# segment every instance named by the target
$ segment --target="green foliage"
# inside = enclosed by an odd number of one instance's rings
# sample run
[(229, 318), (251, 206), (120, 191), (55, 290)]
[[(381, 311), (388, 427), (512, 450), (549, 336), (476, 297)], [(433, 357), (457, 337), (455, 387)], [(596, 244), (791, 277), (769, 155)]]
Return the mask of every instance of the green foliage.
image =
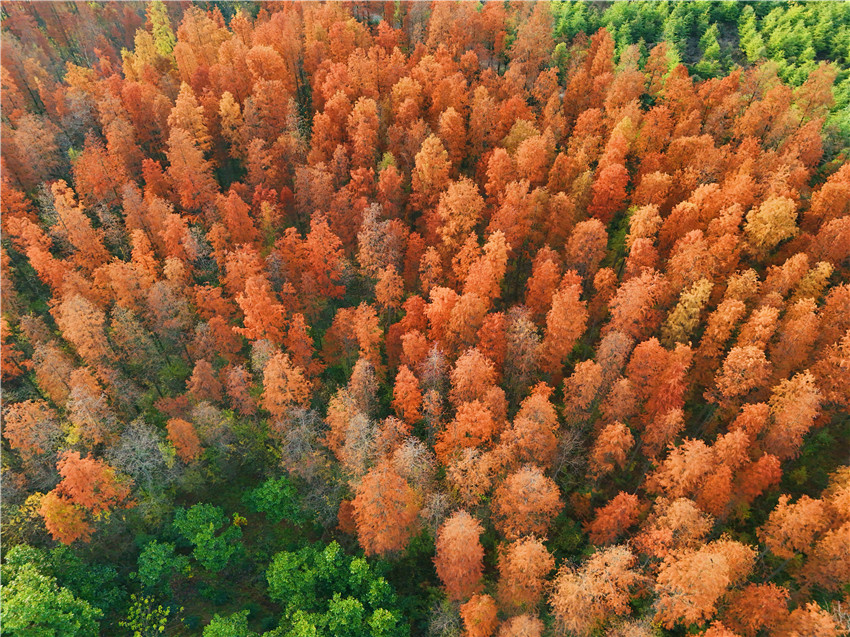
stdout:
[(12, 637), (42, 637), (52, 635), (67, 637), (78, 637), (95, 636), (99, 634), (99, 622), (104, 613), (89, 603), (77, 597), (68, 589), (58, 585), (55, 577), (41, 573), (33, 563), (25, 563), (7, 571), (4, 565), (3, 610), (2, 635)]
[(565, 557), (573, 556), (580, 552), (581, 548), (585, 543), (585, 536), (581, 529), (580, 525), (566, 513), (562, 513), (555, 521), (556, 532), (551, 534), (551, 538), (547, 544), (550, 551), (557, 557)]
[(845, 67), (850, 61), (850, 3), (832, 2), (793, 3), (669, 2), (636, 1), (632, 2), (616, 2), (603, 9), (601, 5), (584, 2), (557, 2), (552, 5), (556, 37), (569, 43), (579, 32), (590, 35), (601, 27), (606, 28), (614, 39), (618, 55), (628, 46), (643, 42), (647, 50), (665, 40), (677, 56), (689, 65), (691, 71), (702, 77), (711, 77), (727, 73), (742, 63), (753, 64), (770, 59), (778, 64), (780, 78), (796, 85), (802, 84), (820, 60), (833, 60)]
[(55, 579), (59, 587), (67, 589), (75, 596), (106, 613), (117, 607), (126, 595), (118, 586), (117, 581), (118, 575), (114, 567), (84, 561), (70, 547), (62, 546), (49, 550), (24, 545), (19, 545), (10, 549), (4, 556), (3, 575), (5, 580), (16, 576), (23, 567), (31, 565), (40, 573)]
[(176, 44), (176, 38), (171, 26), (167, 12), (167, 8), (161, 0), (156, 0), (149, 5), (148, 16), (151, 23), (152, 30), (156, 51), (165, 58), (172, 56), (174, 48)]
[(393, 167), (397, 167), (397, 162), (393, 154), (389, 151), (384, 153), (377, 167), (378, 174), (386, 168), (391, 166)]
[(666, 3), (644, 2), (636, 2), (632, 3), (614, 3), (602, 16), (601, 25), (609, 29), (620, 47), (642, 41), (651, 47), (657, 41), (659, 33), (663, 31), (664, 23), (669, 13), (669, 8)]
[(287, 476), (283, 475), (278, 478), (270, 478), (258, 487), (250, 491), (245, 495), (244, 502), (252, 511), (264, 513), (271, 522), (279, 523), (285, 520), (294, 524), (300, 524), (307, 520), (301, 505), (296, 488)]
[(212, 572), (217, 572), (225, 568), (242, 550), (241, 538), (242, 534), (241, 528), (234, 524), (229, 524), (223, 510), (219, 507), (208, 504), (197, 504), (188, 509), (181, 508), (175, 513), (174, 527), (181, 536), (194, 546), (193, 555), (203, 567)]
[(158, 372), (159, 381), (167, 387), (174, 391), (174, 393), (178, 393), (183, 389), (183, 385), (192, 371), (182, 359), (172, 357), (167, 364), (162, 366)]
[(757, 29), (757, 21), (755, 12), (751, 6), (746, 6), (742, 13), (738, 24), (740, 47), (744, 53), (748, 62), (753, 63), (757, 61), (766, 54), (766, 48), (763, 39)]
[(189, 561), (187, 557), (175, 553), (175, 548), (173, 544), (161, 542), (154, 540), (144, 547), (138, 559), (138, 578), (144, 589), (151, 591), (163, 588), (170, 590), (169, 580), (176, 573), (182, 573), (187, 571), (189, 567)]
[(255, 637), (256, 634), (248, 629), (248, 620), (249, 610), (244, 610), (225, 617), (215, 614), (209, 625), (206, 626), (203, 631), (203, 637)]
[(288, 635), (403, 635), (408, 631), (397, 608), (397, 599), (389, 583), (375, 572), (374, 568), (365, 559), (346, 556), (336, 541), (326, 546), (314, 545), (290, 552), (281, 552), (275, 555), (267, 571), (270, 597), (284, 607), (284, 621), (289, 630)]
[(165, 634), (172, 611), (170, 607), (157, 604), (153, 597), (149, 597), (132, 595), (130, 606), (126, 620), (119, 622), (120, 626), (128, 630), (133, 637), (156, 637)]
[(589, 3), (567, 0), (569, 1), (555, 2), (552, 6), (552, 12), (555, 19), (555, 33), (557, 37), (570, 41), (580, 33), (592, 34), (599, 26), (599, 13), (595, 6)]

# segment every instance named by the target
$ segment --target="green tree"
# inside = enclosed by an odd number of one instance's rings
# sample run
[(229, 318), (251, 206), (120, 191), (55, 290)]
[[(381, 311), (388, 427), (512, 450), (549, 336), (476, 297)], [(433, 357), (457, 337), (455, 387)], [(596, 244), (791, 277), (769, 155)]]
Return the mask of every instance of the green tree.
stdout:
[(138, 559), (138, 578), (143, 588), (149, 591), (160, 589), (167, 589), (170, 593), (170, 578), (176, 573), (186, 572), (189, 567), (188, 557), (176, 554), (174, 544), (161, 542), (154, 540), (145, 546)]
[(67, 589), (75, 596), (97, 608), (106, 614), (120, 605), (127, 595), (117, 584), (118, 576), (116, 569), (111, 566), (87, 562), (78, 556), (70, 547), (62, 546), (49, 550), (22, 544), (11, 548), (4, 556), (3, 576), (6, 581), (15, 576), (24, 565), (32, 565), (39, 573), (55, 579), (58, 586)]
[(154, 598), (145, 596), (137, 597), (134, 593), (131, 597), (131, 601), (126, 620), (118, 622), (120, 626), (129, 630), (132, 637), (157, 637), (164, 634), (172, 612), (172, 608), (158, 604)]
[(193, 555), (204, 568), (213, 572), (222, 571), (242, 550), (241, 538), (242, 534), (241, 528), (235, 524), (229, 524), (223, 510), (219, 507), (208, 504), (197, 504), (188, 509), (181, 508), (175, 513), (174, 527), (188, 542), (194, 546)]
[(715, 76), (721, 72), (720, 55), (720, 45), (718, 41), (719, 31), (716, 23), (710, 26), (701, 37), (699, 43), (700, 48), (703, 52), (703, 56), (696, 66), (696, 71), (702, 76), (707, 78)]
[(99, 636), (99, 621), (103, 615), (102, 611), (74, 595), (69, 589), (59, 586), (54, 577), (40, 573), (33, 563), (20, 564), (10, 575), (4, 566), (3, 612), (2, 635), (13, 637), (43, 637), (53, 635), (68, 637)]
[(165, 4), (160, 0), (156, 0), (149, 5), (148, 16), (152, 26), (152, 33), (156, 49), (159, 54), (166, 58), (171, 58), (176, 42), (176, 38), (172, 29)]
[(392, 636), (406, 634), (408, 629), (397, 609), (397, 599), (389, 583), (364, 559), (347, 556), (335, 541), (326, 546), (317, 545), (290, 552), (284, 551), (275, 555), (267, 571), (270, 597), (285, 607), (283, 625), (290, 629), (289, 635), (361, 635)]
[(285, 520), (294, 524), (300, 524), (307, 520), (301, 505), (296, 488), (287, 476), (282, 476), (276, 479), (271, 477), (258, 487), (248, 492), (243, 501), (252, 511), (264, 513), (272, 523), (279, 523)]
[(212, 620), (203, 630), (203, 637), (256, 637), (257, 634), (248, 629), (248, 610), (244, 610), (225, 617), (215, 614)]
[(556, 26), (555, 31), (557, 36), (564, 39), (568, 42), (580, 33), (591, 34), (597, 29), (599, 22), (599, 13), (591, 3), (570, 1), (553, 3), (552, 11)]
[(746, 57), (748, 62), (753, 63), (764, 57), (766, 53), (766, 48), (763, 40), (757, 28), (757, 25), (755, 12), (751, 6), (746, 6), (741, 14), (738, 25), (740, 42), (740, 47)]

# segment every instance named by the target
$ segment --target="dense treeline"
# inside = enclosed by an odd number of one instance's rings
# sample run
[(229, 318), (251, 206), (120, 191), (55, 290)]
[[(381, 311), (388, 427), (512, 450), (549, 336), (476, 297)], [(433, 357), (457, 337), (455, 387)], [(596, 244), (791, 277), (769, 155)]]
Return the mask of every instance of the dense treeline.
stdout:
[(2, 119), (3, 635), (185, 635), (224, 636), (394, 635), (838, 636), (850, 627), (850, 166), (850, 5), (842, 3), (401, 3), (7, 3), (2, 6)]

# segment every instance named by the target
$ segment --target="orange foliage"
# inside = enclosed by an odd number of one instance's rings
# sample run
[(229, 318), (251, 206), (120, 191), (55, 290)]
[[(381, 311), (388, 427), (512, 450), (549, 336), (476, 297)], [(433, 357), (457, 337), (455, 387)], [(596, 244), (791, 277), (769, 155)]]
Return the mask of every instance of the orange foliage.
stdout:
[(678, 624), (703, 623), (714, 614), (717, 604), (731, 586), (741, 582), (750, 574), (757, 553), (749, 546), (727, 539), (721, 539), (704, 545), (697, 550), (670, 555), (662, 563), (656, 584), (658, 598), (655, 619), (664, 626), (670, 628)]
[(130, 484), (116, 476), (114, 469), (103, 461), (90, 457), (82, 458), (78, 452), (68, 451), (62, 455), (57, 465), (62, 480), (56, 488), (57, 492), (69, 498), (72, 502), (85, 508), (96, 514), (118, 506), (129, 506)]
[(355, 497), (352, 502), (354, 518), (360, 543), (367, 555), (383, 555), (403, 550), (415, 531), (419, 507), (416, 494), (408, 483), (388, 463), (382, 463), (369, 471), (362, 479), (355, 489)]
[(605, 506), (597, 509), (595, 518), (587, 527), (590, 541), (598, 545), (611, 543), (624, 533), (630, 527), (636, 523), (639, 513), (639, 502), (636, 495), (621, 492)]
[(222, 387), (216, 376), (212, 366), (207, 360), (199, 360), (196, 363), (187, 385), (188, 392), (196, 401), (207, 400), (215, 402), (221, 400), (221, 393)]
[(580, 300), (581, 288), (577, 285), (570, 285), (553, 294), (551, 308), (547, 314), (545, 335), (541, 345), (542, 351), (542, 369), (554, 374), (559, 371), (578, 338), (584, 331), (587, 320), (586, 304)]
[(507, 609), (520, 608), (534, 609), (542, 597), (546, 586), (546, 577), (554, 569), (555, 563), (554, 557), (547, 550), (542, 541), (534, 537), (527, 537), (509, 544), (500, 552), (498, 565), (499, 571), (498, 596), (500, 601)]
[(169, 440), (175, 446), (178, 456), (186, 462), (190, 462), (198, 458), (202, 450), (200, 442), (194, 427), (191, 423), (179, 418), (171, 418), (167, 423), (167, 428)]
[(397, 375), (393, 392), (393, 407), (398, 415), (409, 424), (413, 424), (421, 418), (422, 395), (417, 378), (409, 369), (406, 365), (402, 365)]
[(262, 406), (274, 417), (279, 419), (283, 417), (291, 407), (308, 405), (310, 400), (312, 384), (304, 375), (303, 369), (293, 366), (288, 355), (278, 352), (269, 361), (264, 369), (263, 382), (263, 393)]
[(92, 526), (86, 521), (84, 510), (65, 497), (54, 490), (44, 495), (41, 500), (39, 512), (44, 519), (45, 525), (48, 531), (54, 539), (67, 545), (79, 540), (88, 542), (93, 531)]
[(18, 450), (25, 456), (40, 455), (53, 450), (61, 434), (61, 430), (55, 413), (45, 401), (38, 401), (28, 400), (23, 402), (11, 404), (4, 411), (4, 427), (3, 434), (7, 439), (11, 447)]
[(455, 600), (467, 599), (480, 589), (480, 582), (483, 572), (483, 549), (478, 538), (484, 529), (479, 522), (465, 511), (461, 510), (455, 513), (442, 524), (437, 534), (435, 564), (437, 573), (445, 588), (449, 598)]
[(634, 439), (628, 427), (620, 422), (615, 422), (602, 429), (594, 443), (589, 460), (591, 473), (596, 477), (625, 465), (627, 454), (634, 444)]
[(434, 448), (439, 458), (443, 463), (457, 451), (467, 447), (478, 447), (489, 442), (496, 433), (496, 423), (492, 413), (488, 407), (477, 400), (463, 403), (458, 407), (456, 416), (439, 435)]
[(787, 589), (772, 583), (765, 584), (749, 584), (731, 596), (728, 609), (724, 612), (724, 620), (730, 627), (746, 637), (753, 637), (761, 630), (774, 630), (780, 622), (784, 620), (788, 613), (787, 606), (789, 598), (789, 593)]
[(466, 634), (470, 637), (492, 637), (498, 624), (496, 603), (491, 596), (484, 594), (475, 594), (465, 603), (460, 606), (460, 614)]
[(498, 637), (541, 637), (544, 629), (544, 625), (542, 621), (536, 617), (528, 614), (523, 614), (511, 618), (504, 622), (499, 628)]
[(508, 476), (496, 491), (492, 506), (495, 528), (509, 539), (516, 539), (522, 535), (532, 533), (544, 536), (553, 518), (559, 513), (563, 506), (557, 485), (538, 468), (533, 466), (527, 466)]
[(235, 297), (244, 315), (243, 328), (235, 328), (235, 330), (250, 340), (267, 339), (279, 344), (283, 339), (283, 328), (285, 323), (286, 307), (278, 302), (265, 277), (259, 275), (248, 278), (245, 283), (244, 292), (241, 292)]
[(642, 581), (641, 575), (633, 569), (636, 559), (627, 547), (616, 546), (595, 552), (578, 570), (566, 564), (561, 567), (554, 581), (549, 600), (554, 615), (560, 626), (583, 637), (589, 635), (610, 616), (622, 616), (630, 613), (629, 603), (632, 588)]

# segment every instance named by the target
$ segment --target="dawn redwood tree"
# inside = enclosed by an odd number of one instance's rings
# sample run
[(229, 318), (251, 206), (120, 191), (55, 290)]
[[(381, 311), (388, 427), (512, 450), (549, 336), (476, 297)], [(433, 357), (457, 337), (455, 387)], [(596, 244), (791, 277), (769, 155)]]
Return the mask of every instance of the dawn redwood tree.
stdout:
[(169, 440), (174, 446), (180, 459), (187, 463), (197, 459), (202, 451), (202, 447), (199, 439), (194, 427), (191, 423), (179, 418), (173, 418), (168, 421), (167, 426), (168, 436)]
[(460, 615), (465, 630), (469, 637), (492, 637), (498, 624), (496, 601), (488, 594), (475, 594), (466, 602), (460, 606)]
[(628, 427), (622, 423), (616, 421), (600, 431), (595, 441), (589, 457), (590, 472), (596, 478), (625, 465), (628, 453), (635, 444), (634, 438)]
[(440, 194), (448, 184), (451, 165), (448, 154), (439, 138), (432, 134), (423, 143), (415, 158), (415, 165), (411, 178), (413, 203), (423, 210), (435, 205)]
[(217, 189), (210, 163), (204, 158), (202, 149), (189, 131), (176, 127), (171, 129), (171, 133), (168, 140), (168, 148), (167, 155), (169, 162), (168, 175), (175, 187), (180, 198), (181, 205), (190, 210), (196, 210), (211, 202)]
[(88, 542), (94, 529), (91, 524), (87, 521), (84, 509), (56, 491), (50, 491), (41, 498), (39, 513), (43, 517), (46, 529), (54, 539), (66, 545), (71, 544), (78, 540)]
[(4, 411), (4, 429), (3, 434), (12, 448), (18, 450), (24, 458), (53, 453), (58, 446), (61, 436), (61, 427), (55, 412), (44, 400), (28, 400), (8, 405)]
[(478, 400), (462, 403), (458, 408), (455, 418), (445, 426), (438, 436), (434, 449), (439, 459), (444, 463), (456, 452), (465, 448), (483, 446), (489, 443), (495, 435), (497, 430), (497, 423), (490, 408)]
[(639, 275), (624, 282), (618, 287), (614, 296), (609, 303), (611, 318), (605, 329), (619, 331), (635, 339), (642, 338), (656, 326), (660, 323), (661, 315), (657, 307), (665, 298), (667, 294), (667, 284), (662, 275), (652, 270), (646, 270)]
[(309, 403), (311, 395), (312, 384), (305, 376), (303, 369), (293, 365), (288, 354), (278, 352), (272, 356), (266, 365), (263, 374), (263, 390), (262, 407), (276, 419), (280, 419), (284, 417), (289, 409), (295, 407), (306, 407)]
[(780, 622), (784, 620), (788, 612), (789, 591), (785, 588), (772, 583), (764, 584), (748, 584), (730, 597), (729, 607), (724, 613), (724, 622), (734, 630), (743, 635), (752, 636), (756, 635), (761, 629), (774, 630)]
[(593, 197), (587, 212), (606, 225), (622, 207), (626, 199), (626, 187), (629, 182), (629, 175), (623, 163), (612, 163), (599, 171), (593, 184)]
[(594, 218), (576, 224), (567, 244), (566, 259), (568, 267), (574, 268), (582, 277), (591, 277), (595, 275), (605, 254), (608, 237), (604, 224)]
[(174, 107), (168, 117), (168, 125), (173, 129), (182, 129), (188, 133), (199, 148), (204, 151), (210, 151), (211, 139), (204, 117), (204, 108), (200, 106), (191, 86), (183, 82), (180, 87)]
[(97, 516), (118, 507), (132, 506), (133, 502), (129, 499), (131, 482), (117, 476), (115, 470), (105, 462), (89, 456), (82, 458), (77, 451), (67, 451), (60, 456), (57, 468), (62, 479), (56, 487), (42, 498), (39, 512), (44, 519), (47, 529), (56, 540), (69, 544), (77, 540), (88, 541), (94, 529), (89, 520), (91, 515)]
[(352, 502), (354, 519), (360, 543), (367, 555), (385, 555), (403, 550), (415, 531), (420, 506), (417, 495), (408, 482), (388, 463), (381, 463), (369, 471), (355, 488), (355, 497)]
[(759, 537), (771, 552), (780, 558), (792, 558), (796, 552), (809, 552), (816, 537), (828, 528), (829, 523), (827, 510), (822, 501), (804, 495), (791, 505), (789, 496), (782, 495), (766, 522), (759, 530)]
[(555, 619), (562, 628), (583, 636), (589, 635), (608, 618), (614, 616), (627, 616), (631, 611), (629, 604), (632, 590), (643, 581), (643, 576), (635, 569), (636, 557), (626, 546), (613, 546), (596, 552), (578, 568), (565, 563), (557, 573), (549, 598)]
[(544, 475), (538, 467), (528, 465), (509, 475), (496, 491), (492, 506), (495, 528), (509, 539), (516, 539), (522, 535), (530, 533), (545, 535), (553, 519), (563, 507), (558, 488), (552, 479)]
[(259, 240), (259, 234), (250, 215), (250, 208), (235, 191), (231, 188), (226, 199), (220, 204), (223, 209), (222, 215), (225, 225), (234, 244), (255, 243)]
[(820, 413), (822, 396), (811, 373), (804, 371), (787, 380), (781, 382), (773, 388), (769, 402), (771, 418), (764, 440), (765, 450), (781, 459), (786, 459), (797, 455), (804, 436), (814, 423), (815, 419)]
[(561, 277), (558, 255), (547, 246), (538, 251), (533, 264), (531, 277), (527, 281), (526, 304), (533, 313), (536, 322), (540, 323), (547, 313), (552, 304), (552, 299), (558, 287)]
[(481, 588), (480, 582), (483, 572), (483, 561), (484, 551), (479, 538), (484, 529), (479, 522), (463, 509), (455, 513), (442, 524), (437, 532), (435, 565), (437, 573), (445, 588), (450, 599), (459, 600), (467, 599)]
[(256, 411), (256, 402), (249, 392), (252, 382), (252, 376), (243, 365), (238, 365), (230, 368), (226, 375), (225, 384), (225, 390), (231, 402), (238, 411), (246, 416), (253, 415)]
[(267, 339), (279, 344), (284, 338), (284, 328), (287, 311), (284, 305), (279, 302), (271, 289), (267, 279), (261, 275), (251, 277), (246, 281), (244, 291), (239, 293), (236, 298), (238, 304), (244, 315), (243, 327), (234, 329), (250, 340)]
[(73, 169), (75, 186), (82, 200), (86, 205), (91, 206), (101, 202), (111, 206), (120, 201), (120, 186), (128, 181), (128, 177), (124, 164), (120, 159), (107, 152), (106, 148), (91, 135), (87, 135), (83, 150), (74, 163)]
[(418, 380), (406, 365), (402, 365), (396, 377), (393, 393), (393, 407), (398, 415), (409, 424), (415, 424), (421, 417), (422, 394)]
[(453, 403), (457, 405), (474, 400), (484, 399), (487, 393), (495, 383), (496, 377), (494, 364), (476, 348), (467, 351), (458, 358), (450, 374), (451, 386), (449, 396)]
[(469, 179), (463, 178), (449, 184), (447, 189), (441, 194), (437, 211), (440, 222), (437, 232), (448, 250), (454, 250), (459, 244), (461, 238), (467, 236), (479, 221), (484, 207), (484, 201), (478, 191), (478, 187)]
[(198, 360), (188, 381), (187, 386), (188, 392), (196, 401), (206, 400), (217, 402), (221, 400), (222, 386), (218, 379), (212, 366), (208, 360)]
[(390, 265), (380, 271), (378, 275), (378, 279), (375, 286), (376, 300), (379, 306), (388, 311), (399, 307), (403, 296), (403, 281), (396, 271), (394, 266)]
[(659, 558), (664, 558), (670, 553), (699, 547), (712, 528), (714, 521), (712, 516), (700, 510), (693, 501), (686, 498), (679, 498), (672, 500), (665, 498), (658, 498), (654, 503), (649, 516), (634, 539), (634, 545), (638, 551)]
[(544, 626), (543, 622), (538, 618), (532, 615), (526, 613), (521, 615), (514, 616), (502, 623), (499, 629), (498, 637), (539, 637), (543, 634)]
[(774, 196), (764, 201), (758, 208), (754, 208), (747, 214), (744, 229), (748, 240), (756, 250), (765, 252), (773, 249), (781, 242), (794, 236), (798, 233), (796, 205), (793, 200), (786, 197), (778, 197)]
[(732, 586), (746, 579), (755, 563), (756, 551), (747, 545), (724, 538), (706, 544), (696, 550), (668, 556), (661, 565), (656, 584), (658, 598), (655, 618), (664, 626), (671, 628), (678, 624), (702, 624), (713, 615), (717, 604)]
[(55, 308), (54, 318), (64, 338), (74, 346), (80, 356), (92, 365), (111, 360), (114, 354), (105, 336), (105, 328), (106, 318), (102, 309), (92, 303), (81, 294), (74, 294), (63, 299), (60, 305)]
[(531, 609), (535, 608), (542, 597), (546, 587), (546, 577), (554, 569), (555, 563), (554, 557), (549, 553), (542, 541), (538, 538), (532, 536), (520, 539), (506, 546), (500, 554), (498, 567), (499, 571), (498, 596), (501, 604), (508, 609), (520, 608)]
[(81, 367), (72, 372), (69, 379), (69, 395), (65, 406), (69, 420), (72, 425), (72, 435), (87, 444), (93, 446), (113, 440), (115, 436), (117, 427), (116, 417), (109, 403), (107, 396), (98, 380), (89, 368)]
[(74, 261), (86, 271), (91, 272), (104, 263), (109, 259), (109, 255), (103, 243), (104, 235), (103, 231), (94, 227), (90, 219), (83, 210), (82, 206), (78, 204), (74, 191), (63, 181), (59, 180), (52, 185), (50, 191), (53, 197), (53, 206), (60, 222), (61, 232), (75, 250)]
[(597, 545), (608, 544), (612, 543), (630, 527), (636, 523), (639, 515), (639, 501), (636, 495), (621, 492), (606, 504), (597, 510), (594, 518), (587, 528), (591, 542)]
[(715, 386), (722, 399), (726, 400), (745, 395), (757, 387), (762, 387), (770, 376), (771, 368), (763, 350), (755, 346), (733, 347), (722, 364), (722, 369), (718, 371), (715, 381)]
[(439, 121), (438, 134), (446, 149), (455, 171), (459, 168), (461, 162), (465, 155), (465, 150), (467, 138), (466, 127), (463, 117), (454, 107), (450, 106), (440, 115)]
[(56, 489), (60, 493), (67, 496), (75, 503), (95, 513), (100, 513), (118, 506), (126, 506), (129, 502), (130, 484), (117, 476), (114, 469), (104, 462), (89, 456), (82, 458), (78, 452), (66, 452), (60, 457), (57, 468), (62, 479)]
[(587, 321), (587, 315), (586, 304), (580, 300), (581, 290), (579, 285), (571, 284), (553, 294), (551, 308), (546, 315), (546, 328), (541, 346), (543, 351), (542, 356), (542, 368), (552, 374), (558, 373), (576, 341), (584, 331)]

